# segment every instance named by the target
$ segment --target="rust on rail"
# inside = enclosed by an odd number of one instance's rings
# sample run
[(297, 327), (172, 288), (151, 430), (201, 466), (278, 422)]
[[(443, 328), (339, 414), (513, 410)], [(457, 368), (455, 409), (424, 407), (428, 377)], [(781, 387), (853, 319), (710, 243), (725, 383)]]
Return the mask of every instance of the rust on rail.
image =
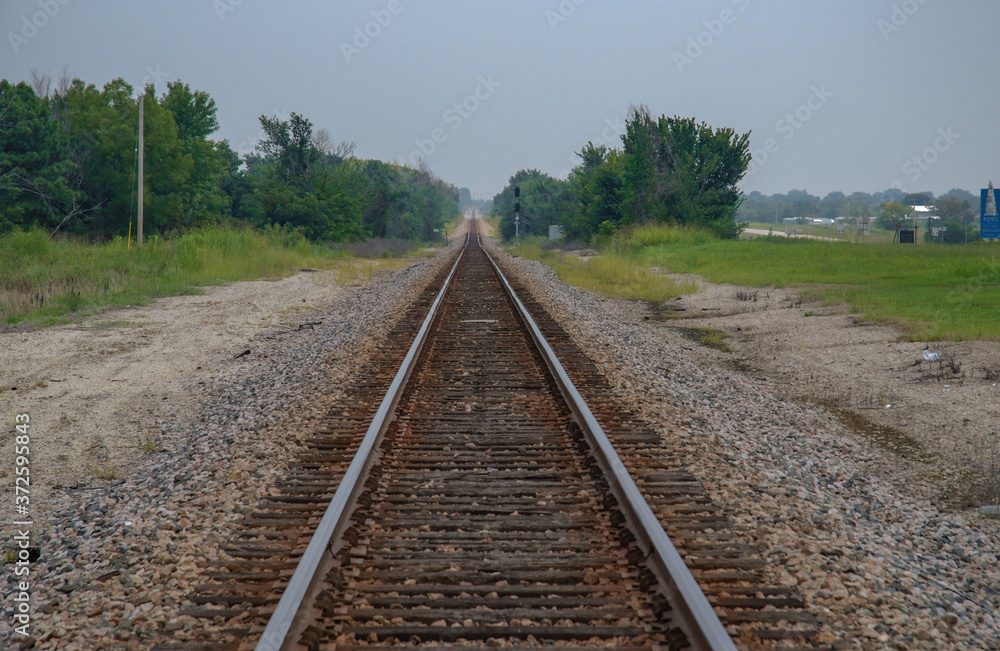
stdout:
[[(793, 591), (768, 584), (763, 562), (691, 475), (660, 456), (659, 435), (617, 404), (608, 383), (560, 327), (513, 277), (509, 283), (516, 295), (504, 291), (505, 279), (473, 237), (444, 292), (444, 272), (403, 317), (382, 351), (349, 389), (274, 496), (265, 498), (244, 523), (244, 534), (226, 550), (235, 559), (214, 570), (209, 582), (194, 593), (188, 614), (238, 621), (213, 648), (351, 648), (367, 646), (517, 646), (550, 644), (634, 648), (732, 648), (731, 637), (740, 648), (811, 648), (817, 625)], [(306, 608), (292, 619), (277, 602), (291, 583), (299, 559), (309, 555), (309, 542), (325, 556), (321, 569), (298, 600)], [(654, 538), (665, 532), (688, 587), (665, 586)], [(408, 354), (414, 357), (403, 392), (391, 399), (384, 425), (375, 417)], [(338, 491), (350, 493), (334, 535), (322, 521)], [(359, 472), (351, 468), (371, 431), (379, 430), (370, 459)], [(589, 417), (614, 449), (609, 453), (597, 449), (586, 421)], [(692, 616), (677, 602), (693, 589), (702, 612)], [(413, 339), (433, 305), (427, 339), (413, 350)], [(561, 360), (554, 365), (539, 351), (539, 338)], [(585, 406), (566, 404), (567, 382)], [(659, 534), (637, 529), (638, 512)], [(707, 633), (693, 630), (702, 620), (719, 627)]]

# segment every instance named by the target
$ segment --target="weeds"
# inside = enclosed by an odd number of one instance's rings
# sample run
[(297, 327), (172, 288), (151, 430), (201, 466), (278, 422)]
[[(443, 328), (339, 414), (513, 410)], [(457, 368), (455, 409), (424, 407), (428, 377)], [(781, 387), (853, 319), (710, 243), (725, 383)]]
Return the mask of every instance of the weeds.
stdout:
[(104, 466), (96, 466), (91, 469), (92, 474), (99, 479), (107, 481), (114, 481), (120, 477), (116, 468), (112, 465), (109, 464)]
[(906, 331), (910, 339), (928, 341), (947, 339), (1000, 339), (1000, 325), (994, 308), (1000, 301), (1000, 259), (988, 242), (961, 247), (925, 246), (906, 247), (887, 243), (857, 243), (778, 238), (747, 240), (700, 239), (688, 231), (661, 226), (638, 229), (629, 241), (618, 244), (607, 243), (605, 250), (625, 257), (635, 266), (668, 268), (671, 272), (701, 274), (708, 282), (724, 282), (753, 287), (802, 287), (807, 298), (831, 304), (846, 303), (863, 318), (892, 323)]
[(928, 361), (924, 358), (918, 358), (913, 364), (919, 371), (924, 369), (926, 364), (927, 371), (926, 374), (922, 379), (932, 379), (938, 381), (964, 378), (965, 374), (962, 370), (962, 364), (954, 355), (949, 352), (940, 352), (936, 360)]
[[(712, 283), (726, 282), (749, 287), (799, 287), (806, 298), (829, 304), (848, 304), (859, 319), (890, 323), (906, 331), (908, 339), (925, 341), (975, 339), (1000, 339), (1000, 322), (996, 318), (996, 305), (1000, 303), (1000, 258), (987, 242), (961, 247), (925, 246), (906, 247), (883, 242), (853, 243), (780, 238), (748, 240), (719, 240), (704, 230), (646, 225), (625, 229), (612, 236), (595, 236), (591, 244), (603, 252), (589, 261), (590, 271), (571, 259), (543, 249), (542, 238), (529, 238), (514, 254), (542, 261), (553, 267), (564, 281), (610, 296), (658, 300), (696, 291), (693, 287), (668, 287), (652, 296), (645, 290), (657, 283), (653, 269), (662, 268), (674, 273), (699, 274)], [(740, 290), (739, 300), (752, 300), (756, 290)], [(800, 297), (790, 307), (802, 306)]]
[(727, 334), (714, 328), (704, 327), (694, 327), (690, 328), (681, 328), (680, 331), (691, 339), (700, 343), (708, 347), (728, 353), (734, 353), (738, 351), (729, 345), (725, 341), (730, 337)]
[(661, 274), (654, 273), (651, 269), (635, 266), (619, 256), (609, 255), (593, 256), (582, 260), (542, 249), (542, 238), (527, 238), (519, 248), (510, 249), (511, 254), (543, 262), (551, 267), (563, 281), (609, 297), (651, 301), (663, 301), (696, 291), (695, 283), (681, 283)]
[(336, 263), (333, 267), (336, 272), (335, 281), (338, 286), (346, 287), (363, 283), (370, 281), (378, 271), (390, 271), (402, 268), (410, 264), (407, 260), (396, 258), (386, 259), (348, 260)]
[(312, 245), (299, 233), (278, 228), (268, 228), (263, 231), (225, 227), (212, 227), (190, 231), (174, 239), (157, 241), (156, 246), (130, 247), (122, 237), (103, 244), (92, 244), (67, 238), (51, 239), (43, 231), (14, 232), (0, 238), (0, 324), (13, 324), (26, 319), (43, 323), (53, 323), (63, 316), (109, 307), (143, 304), (154, 298), (171, 295), (197, 293), (200, 286), (250, 279), (284, 277), (304, 267), (329, 268), (351, 256), (350, 252)]
[(161, 450), (159, 439), (159, 431), (154, 428), (150, 428), (140, 437), (139, 444), (139, 449), (148, 454), (153, 454)]

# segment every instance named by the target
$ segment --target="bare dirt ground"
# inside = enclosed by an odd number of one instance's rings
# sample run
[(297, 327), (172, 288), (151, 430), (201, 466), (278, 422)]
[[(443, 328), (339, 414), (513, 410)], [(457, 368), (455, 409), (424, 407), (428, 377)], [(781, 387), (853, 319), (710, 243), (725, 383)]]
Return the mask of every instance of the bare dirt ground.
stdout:
[[(701, 290), (665, 305), (653, 318), (662, 318), (673, 327), (710, 328), (729, 334), (722, 347), (731, 347), (733, 364), (751, 367), (779, 384), (790, 399), (819, 403), (837, 415), (851, 430), (908, 459), (918, 462), (917, 478), (936, 482), (946, 503), (955, 509), (979, 506), (995, 500), (1000, 480), (1000, 343), (991, 341), (943, 342), (908, 342), (898, 328), (859, 320), (844, 306), (828, 306), (803, 301), (794, 289), (764, 289), (705, 283), (696, 278)], [(936, 354), (938, 361), (926, 361), (925, 352), (932, 358)], [(992, 480), (992, 491), (982, 484)], [(689, 332), (696, 341), (701, 332)]]
[[(336, 271), (303, 272), (282, 280), (245, 282), (205, 288), (205, 294), (161, 299), (143, 307), (119, 309), (72, 324), (26, 332), (0, 331), (0, 411), (2, 422), (12, 426), (16, 414), (30, 415), (31, 453), (31, 503), (34, 516), (44, 517), (52, 491), (95, 488), (128, 475), (133, 466), (157, 448), (161, 424), (168, 419), (183, 423), (191, 418), (203, 387), (220, 367), (253, 346), (254, 338), (310, 325), (309, 313), (346, 291), (346, 281), (338, 282)], [(13, 471), (13, 439), (5, 438), (0, 453), (12, 462), (0, 468), (0, 478), (8, 478)]]

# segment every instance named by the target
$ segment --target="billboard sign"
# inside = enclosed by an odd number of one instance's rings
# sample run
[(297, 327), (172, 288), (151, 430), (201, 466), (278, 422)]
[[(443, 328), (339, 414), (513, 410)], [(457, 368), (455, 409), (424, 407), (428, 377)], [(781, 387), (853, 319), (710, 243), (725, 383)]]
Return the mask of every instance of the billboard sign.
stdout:
[(995, 192), (991, 181), (988, 189), (981, 190), (981, 235), (982, 239), (1000, 239), (1000, 217), (998, 217), (997, 204)]

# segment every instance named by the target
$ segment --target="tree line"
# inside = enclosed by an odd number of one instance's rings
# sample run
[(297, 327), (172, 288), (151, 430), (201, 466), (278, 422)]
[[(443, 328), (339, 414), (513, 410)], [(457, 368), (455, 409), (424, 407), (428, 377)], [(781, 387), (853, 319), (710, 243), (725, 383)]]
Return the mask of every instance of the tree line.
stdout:
[(511, 177), (506, 187), (493, 200), (493, 214), (501, 217), (501, 233), (507, 240), (514, 236), (515, 186), (521, 189), (520, 206), (521, 234), (546, 235), (550, 225), (560, 225), (568, 238), (585, 240), (596, 234), (610, 234), (625, 226), (651, 222), (702, 227), (722, 237), (736, 237), (743, 226), (735, 219), (742, 200), (738, 185), (750, 163), (749, 134), (740, 134), (729, 128), (715, 128), (691, 118), (665, 117), (654, 118), (646, 107), (631, 107), (620, 149), (588, 143), (578, 152), (581, 162), (565, 180), (556, 179), (535, 169), (520, 170)]
[[(225, 141), (210, 138), (219, 129), (216, 103), (207, 93), (176, 80), (159, 95), (152, 83), (143, 89), (145, 147), (144, 230), (150, 234), (170, 234), (209, 224), (240, 223), (261, 227), (276, 226), (300, 231), (313, 241), (349, 241), (375, 237), (432, 240), (436, 230), (458, 215), (459, 190), (435, 177), (425, 165), (414, 168), (354, 157), (353, 143), (334, 143), (326, 129), (316, 130), (307, 118), (293, 112), (287, 120), (261, 115), (259, 121), (264, 135), (252, 153), (241, 156)], [(52, 80), (34, 75), (31, 83), (0, 80), (0, 233), (32, 227), (101, 239), (125, 235), (136, 213), (138, 112), (139, 104), (135, 89), (120, 78), (101, 87), (63, 75), (52, 90)]]
[(915, 205), (932, 207), (936, 225), (946, 227), (939, 241), (946, 243), (961, 243), (965, 241), (965, 228), (969, 225), (969, 240), (979, 239), (978, 212), (974, 207), (979, 201), (979, 197), (964, 189), (953, 189), (939, 196), (929, 192), (906, 193), (895, 188), (875, 193), (855, 192), (849, 195), (838, 191), (832, 192), (821, 198), (810, 194), (804, 190), (793, 190), (783, 194), (764, 195), (758, 192), (749, 192), (740, 208), (739, 217), (748, 222), (780, 223), (787, 218), (808, 219), (815, 218), (834, 219), (838, 217), (856, 218), (863, 217), (870, 219), (873, 226), (893, 231), (897, 223), (907, 218)]

